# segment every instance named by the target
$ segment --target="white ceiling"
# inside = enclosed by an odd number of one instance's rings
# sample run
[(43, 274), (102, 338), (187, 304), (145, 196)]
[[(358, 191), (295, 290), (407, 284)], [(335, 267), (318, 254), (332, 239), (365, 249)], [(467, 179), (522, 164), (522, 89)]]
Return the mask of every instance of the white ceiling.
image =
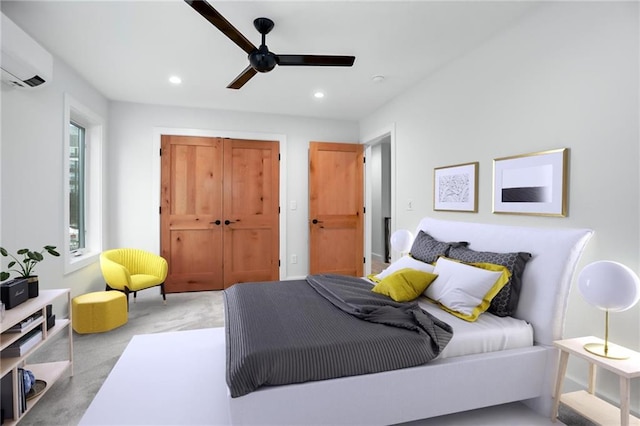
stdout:
[[(52, 53), (66, 62), (109, 99), (129, 102), (223, 109), (354, 120), (364, 117), (448, 62), (478, 46), (528, 13), (538, 3), (521, 1), (252, 1), (210, 1), (213, 6), (255, 45), (260, 45), (260, 36), (253, 26), (253, 18), (264, 16), (275, 21), (275, 27), (267, 37), (267, 46), (276, 53), (356, 55), (354, 67), (277, 67), (270, 73), (257, 75), (238, 91), (225, 88), (248, 64), (246, 54), (182, 0), (154, 1), (14, 1), (1, 0), (2, 11)], [(181, 76), (184, 84), (176, 87), (168, 83), (168, 77), (173, 74)], [(327, 93), (323, 100), (315, 100), (312, 95), (317, 89)], [(385, 75), (384, 81), (377, 83), (372, 81), (373, 75)]]

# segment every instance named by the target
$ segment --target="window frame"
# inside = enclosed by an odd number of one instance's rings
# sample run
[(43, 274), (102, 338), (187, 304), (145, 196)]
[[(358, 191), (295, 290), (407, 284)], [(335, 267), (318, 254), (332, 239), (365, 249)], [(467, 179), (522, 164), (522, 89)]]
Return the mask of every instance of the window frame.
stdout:
[[(64, 101), (64, 164), (63, 168), (64, 180), (64, 221), (63, 225), (64, 235), (64, 247), (61, 253), (64, 259), (65, 274), (76, 271), (95, 262), (103, 249), (103, 219), (102, 215), (104, 170), (103, 163), (103, 152), (105, 120), (100, 116), (65, 92)], [(71, 252), (69, 228), (70, 222), (70, 126), (71, 122), (85, 129), (85, 166), (84, 181), (85, 235), (85, 248)]]

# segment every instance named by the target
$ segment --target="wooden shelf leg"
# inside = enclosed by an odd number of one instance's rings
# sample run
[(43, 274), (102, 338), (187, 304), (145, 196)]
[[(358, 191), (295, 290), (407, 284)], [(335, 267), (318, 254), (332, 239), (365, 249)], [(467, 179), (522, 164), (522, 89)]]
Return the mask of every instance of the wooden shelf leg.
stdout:
[(595, 389), (597, 374), (597, 368), (596, 364), (590, 363), (589, 362), (588, 381), (588, 392), (593, 395), (595, 393)]
[(628, 378), (620, 377), (620, 395), (621, 407), (620, 405), (621, 425), (623, 426), (628, 426), (630, 419), (630, 379)]
[(555, 423), (557, 419), (560, 401), (560, 399), (562, 392), (562, 387), (567, 368), (568, 362), (569, 352), (563, 351), (561, 350), (556, 380), (552, 413), (551, 416), (551, 420)]
[(69, 292), (67, 293), (68, 313), (69, 323), (67, 331), (68, 331), (69, 356), (70, 366), (70, 375), (72, 378), (74, 374), (73, 363), (74, 365), (73, 352), (73, 330), (72, 323), (73, 325), (72, 310), (72, 302), (71, 293)]

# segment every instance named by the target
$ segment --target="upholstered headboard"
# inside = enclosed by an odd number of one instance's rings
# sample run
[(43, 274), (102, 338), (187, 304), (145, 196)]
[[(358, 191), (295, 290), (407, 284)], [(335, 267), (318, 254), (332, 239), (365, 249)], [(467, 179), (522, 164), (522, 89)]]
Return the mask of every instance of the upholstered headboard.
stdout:
[(537, 343), (549, 345), (555, 340), (562, 338), (565, 316), (570, 288), (577, 263), (593, 231), (588, 229), (547, 228), (522, 227), (441, 220), (425, 217), (418, 226), (417, 231), (423, 230), (438, 240), (450, 242), (457, 241), (465, 241), (469, 243), (469, 248), (478, 251), (507, 252), (527, 252), (533, 254), (523, 273), (521, 291), (517, 309), (514, 316), (529, 322), (534, 327), (534, 339)]

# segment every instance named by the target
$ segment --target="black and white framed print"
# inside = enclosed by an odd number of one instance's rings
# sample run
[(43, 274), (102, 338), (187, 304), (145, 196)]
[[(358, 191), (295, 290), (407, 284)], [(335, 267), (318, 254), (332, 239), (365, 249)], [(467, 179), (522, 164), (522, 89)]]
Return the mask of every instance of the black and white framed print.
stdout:
[(500, 213), (521, 214), (564, 217), (567, 213), (567, 186), (568, 148), (559, 149), (494, 159), (493, 190), (493, 213)]
[(435, 168), (434, 171), (434, 210), (449, 211), (454, 211), (477, 212), (478, 186), (478, 162)]

